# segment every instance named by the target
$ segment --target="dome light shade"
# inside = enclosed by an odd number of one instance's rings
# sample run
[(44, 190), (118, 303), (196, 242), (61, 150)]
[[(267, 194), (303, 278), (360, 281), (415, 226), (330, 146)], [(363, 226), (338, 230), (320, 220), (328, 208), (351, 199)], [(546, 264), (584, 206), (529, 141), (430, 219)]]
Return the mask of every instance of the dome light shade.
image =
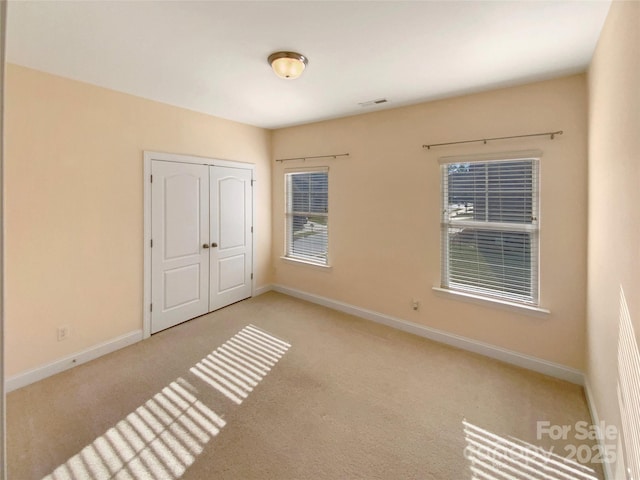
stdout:
[(309, 60), (303, 55), (293, 52), (275, 52), (268, 57), (268, 61), (276, 75), (285, 79), (294, 79), (299, 77), (303, 72)]

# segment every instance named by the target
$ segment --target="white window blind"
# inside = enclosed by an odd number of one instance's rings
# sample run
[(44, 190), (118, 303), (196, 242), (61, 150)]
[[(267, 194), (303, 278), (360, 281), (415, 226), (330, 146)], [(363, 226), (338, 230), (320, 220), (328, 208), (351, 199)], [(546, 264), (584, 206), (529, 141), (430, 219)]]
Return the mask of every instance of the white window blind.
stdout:
[(538, 158), (517, 158), (483, 161), (442, 163), (442, 215), (441, 234), (442, 287), (498, 299), (532, 305), (538, 305)]
[(328, 265), (328, 169), (324, 168), (320, 170), (312, 170), (298, 171), (285, 173), (285, 188), (286, 192), (285, 205), (286, 228), (285, 237), (285, 256), (289, 258), (322, 265)]

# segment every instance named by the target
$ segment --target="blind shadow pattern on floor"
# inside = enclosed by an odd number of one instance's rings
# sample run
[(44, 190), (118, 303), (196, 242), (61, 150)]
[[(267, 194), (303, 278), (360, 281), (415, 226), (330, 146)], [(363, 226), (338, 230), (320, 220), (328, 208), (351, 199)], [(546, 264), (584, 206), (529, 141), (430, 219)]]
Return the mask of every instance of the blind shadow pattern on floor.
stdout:
[[(104, 480), (108, 479), (135, 480), (174, 480), (180, 478), (202, 452), (207, 444), (226, 426), (226, 421), (211, 408), (198, 399), (198, 389), (183, 377), (179, 377), (71, 458), (42, 480)], [(240, 405), (290, 348), (290, 344), (253, 325), (248, 325), (189, 369), (191, 373), (235, 404)]]
[[(511, 436), (501, 436), (463, 419), (463, 429), (466, 442), (465, 457), (468, 461), (472, 480), (598, 480), (593, 469), (570, 458), (553, 453), (553, 448), (549, 449), (526, 442)], [(593, 451), (589, 447), (588, 454)]]

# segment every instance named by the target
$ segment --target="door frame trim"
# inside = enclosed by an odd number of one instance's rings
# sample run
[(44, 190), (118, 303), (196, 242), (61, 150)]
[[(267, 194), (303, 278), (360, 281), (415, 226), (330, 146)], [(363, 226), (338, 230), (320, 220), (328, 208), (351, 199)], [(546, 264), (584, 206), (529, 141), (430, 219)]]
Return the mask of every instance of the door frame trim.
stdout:
[[(143, 250), (144, 250), (143, 261), (143, 339), (149, 338), (151, 334), (151, 313), (150, 309), (151, 301), (151, 242), (151, 183), (150, 178), (152, 161), (165, 161), (169, 162), (195, 164), (211, 166), (220, 166), (251, 170), (252, 187), (256, 179), (256, 168), (255, 164), (243, 162), (190, 155), (148, 151), (144, 151), (144, 173), (143, 177), (144, 191), (144, 207)], [(255, 229), (252, 238), (252, 272), (255, 265), (256, 250)], [(255, 226), (255, 195), (252, 190), (252, 226)], [(251, 296), (254, 296), (256, 287), (256, 278), (254, 274), (251, 283)]]

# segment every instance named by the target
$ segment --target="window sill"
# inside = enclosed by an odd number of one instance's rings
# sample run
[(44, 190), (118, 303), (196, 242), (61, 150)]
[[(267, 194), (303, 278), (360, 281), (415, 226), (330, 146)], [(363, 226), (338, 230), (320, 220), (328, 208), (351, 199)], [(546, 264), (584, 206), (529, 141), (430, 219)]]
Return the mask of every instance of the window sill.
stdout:
[(547, 316), (551, 313), (550, 310), (544, 308), (521, 304), (513, 302), (485, 297), (469, 293), (452, 290), (440, 287), (432, 287), (433, 291), (439, 294), (471, 303), (495, 307), (529, 315), (538, 316)]
[(282, 256), (279, 258), (287, 263), (298, 265), (302, 265), (306, 266), (313, 267), (324, 270), (331, 270), (333, 266), (319, 264), (308, 261)]

